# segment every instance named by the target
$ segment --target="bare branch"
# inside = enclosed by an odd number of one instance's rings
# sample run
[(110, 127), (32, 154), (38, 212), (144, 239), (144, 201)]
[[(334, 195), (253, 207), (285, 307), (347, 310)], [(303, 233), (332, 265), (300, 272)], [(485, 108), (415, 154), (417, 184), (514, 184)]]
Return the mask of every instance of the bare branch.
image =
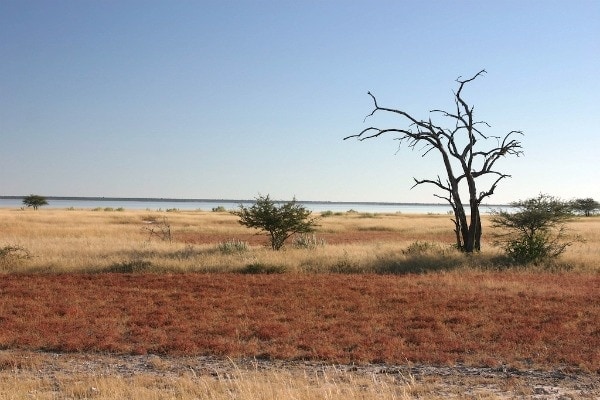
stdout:
[(411, 188), (411, 189), (419, 185), (427, 183), (432, 184), (443, 190), (451, 192), (451, 190), (450, 185), (446, 186), (441, 182), (441, 179), (438, 175), (437, 180), (433, 180), (425, 179), (421, 180), (414, 178), (412, 179), (416, 182), (415, 183)]
[(510, 175), (497, 173), (499, 176), (496, 180), (487, 191), (482, 191), (479, 195), (478, 199), (477, 200), (477, 204), (480, 204), (484, 198), (491, 196), (494, 192), (498, 184), (502, 179), (507, 178), (512, 176)]

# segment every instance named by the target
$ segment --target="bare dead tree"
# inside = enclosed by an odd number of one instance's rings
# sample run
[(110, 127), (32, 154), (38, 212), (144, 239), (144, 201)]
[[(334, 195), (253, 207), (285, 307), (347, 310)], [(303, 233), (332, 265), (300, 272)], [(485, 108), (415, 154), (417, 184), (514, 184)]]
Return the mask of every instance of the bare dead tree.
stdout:
[[(365, 121), (377, 112), (395, 113), (409, 124), (406, 128), (387, 128), (369, 127), (356, 134), (343, 139), (356, 138), (360, 140), (372, 139), (388, 133), (400, 135), (395, 138), (412, 149), (419, 147), (424, 157), (433, 150), (437, 151), (441, 157), (447, 176), (444, 180), (438, 175), (436, 179), (421, 179), (413, 178), (415, 183), (412, 187), (424, 184), (431, 184), (442, 190), (444, 194), (433, 194), (438, 198), (446, 200), (451, 206), (453, 211), (457, 248), (468, 253), (479, 251), (482, 231), (479, 208), (482, 201), (493, 194), (501, 180), (511, 176), (493, 169), (500, 158), (509, 155), (521, 156), (522, 152), (521, 141), (512, 138), (516, 135), (523, 135), (521, 131), (512, 130), (503, 137), (487, 135), (481, 132), (480, 127), (491, 127), (487, 122), (474, 120), (474, 106), (469, 106), (462, 96), (464, 86), (484, 74), (486, 70), (482, 70), (470, 78), (466, 79), (457, 78), (458, 89), (454, 94), (455, 110), (451, 112), (437, 109), (431, 110), (429, 114), (438, 114), (452, 122), (453, 128), (444, 128), (435, 124), (430, 117), (425, 120), (415, 118), (406, 112), (401, 110), (379, 106), (376, 98), (372, 93), (368, 92), (374, 103), (374, 110), (365, 117)], [(478, 191), (476, 180), (485, 176), (492, 179), (487, 190)], [(466, 212), (461, 196), (461, 190), (465, 185), (469, 197), (468, 206), (470, 214)], [(480, 150), (475, 146), (489, 141), (496, 142), (489, 150)]]

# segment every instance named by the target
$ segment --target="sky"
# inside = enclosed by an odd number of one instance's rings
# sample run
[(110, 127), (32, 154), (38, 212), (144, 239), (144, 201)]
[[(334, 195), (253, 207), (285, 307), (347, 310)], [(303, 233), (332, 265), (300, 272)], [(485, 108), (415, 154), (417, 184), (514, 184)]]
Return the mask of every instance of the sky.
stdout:
[[(495, 169), (513, 176), (502, 181), (488, 203), (504, 204), (544, 193), (566, 199), (600, 197), (600, 0), (551, 1), (426, 1), (290, 0), (262, 1), (0, 0), (0, 195), (18, 195), (246, 199), (268, 194), (273, 198), (324, 201), (441, 202), (433, 185), (413, 186), (413, 177), (433, 179), (445, 173), (439, 153), (400, 147), (392, 134), (368, 141), (342, 140), (370, 126), (407, 128), (406, 121), (379, 113), (365, 120), (374, 107), (368, 91), (375, 95), (380, 106), (401, 109), (420, 119), (428, 119), (433, 108), (453, 111), (457, 77), (471, 77), (483, 68), (488, 72), (463, 88), (463, 98), (474, 107), (475, 119), (489, 123), (484, 133), (500, 137), (513, 130), (522, 131), (523, 156), (501, 159)], [(480, 141), (483, 150), (496, 146), (494, 141)], [(452, 128), (451, 120), (439, 120)]]

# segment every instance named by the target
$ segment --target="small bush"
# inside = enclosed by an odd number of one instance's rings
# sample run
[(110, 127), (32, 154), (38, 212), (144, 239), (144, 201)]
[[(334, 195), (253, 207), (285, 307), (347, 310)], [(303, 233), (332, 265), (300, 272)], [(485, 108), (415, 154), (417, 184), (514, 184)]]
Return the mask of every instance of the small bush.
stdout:
[(344, 258), (337, 262), (331, 269), (331, 273), (350, 274), (355, 274), (362, 273), (363, 269), (356, 263)]
[(365, 212), (364, 213), (360, 213), (359, 217), (362, 218), (379, 218), (378, 214), (374, 213), (371, 213)]
[(558, 258), (568, 247), (577, 241), (581, 241), (580, 237), (571, 237), (567, 233), (566, 223), (573, 218), (571, 204), (549, 195), (541, 194), (538, 197), (511, 203), (516, 210), (511, 212), (505, 211), (494, 211), (491, 219), (493, 227), (501, 229), (500, 233), (495, 234), (497, 244), (503, 247), (507, 255), (518, 264), (540, 264)]
[(427, 242), (415, 241), (402, 251), (403, 255), (412, 256), (421, 255), (441, 250), (439, 245), (433, 243)]
[(131, 260), (111, 265), (107, 270), (107, 272), (122, 273), (132, 273), (147, 272), (152, 266), (152, 262), (145, 260)]
[(11, 245), (6, 245), (0, 249), (0, 268), (8, 267), (15, 264), (21, 262), (19, 261), (30, 259), (31, 257), (30, 251), (21, 246)]
[(395, 231), (395, 229), (391, 227), (381, 226), (370, 226), (368, 227), (358, 227), (357, 230), (360, 231), (364, 231), (383, 232), (391, 232)]
[(189, 244), (185, 246), (185, 247), (170, 254), (170, 258), (178, 260), (186, 260), (191, 259), (199, 254), (199, 251), (196, 250), (193, 245)]
[(243, 274), (280, 274), (286, 272), (286, 267), (281, 265), (269, 265), (258, 262), (254, 262), (256, 263), (249, 264), (242, 268), (239, 272)]
[(321, 217), (327, 217), (332, 216), (334, 215), (333, 211), (328, 210), (320, 213)]
[(122, 207), (117, 208), (115, 211), (118, 211), (121, 212), (126, 210)]
[(336, 273), (347, 274), (351, 274), (364, 272), (364, 268), (361, 267), (357, 261), (351, 260), (346, 252), (345, 252), (343, 257), (331, 268), (331, 272)]
[(293, 242), (293, 247), (303, 249), (314, 249), (320, 246), (325, 246), (325, 239), (318, 239), (316, 235), (312, 234), (313, 235), (305, 234), (295, 235)]
[(225, 207), (223, 206), (217, 206), (219, 207), (214, 207), (212, 208), (212, 212), (225, 212), (227, 211)]
[(224, 254), (230, 254), (244, 252), (248, 250), (248, 243), (237, 239), (232, 239), (225, 242), (221, 242), (216, 246), (220, 252)]
[(295, 200), (278, 205), (268, 196), (259, 196), (251, 207), (245, 207), (241, 204), (239, 211), (233, 211), (232, 213), (240, 218), (239, 223), (249, 228), (258, 229), (268, 234), (272, 250), (280, 250), (284, 245), (286, 240), (294, 234), (313, 232), (316, 225), (316, 218), (310, 218), (311, 212)]

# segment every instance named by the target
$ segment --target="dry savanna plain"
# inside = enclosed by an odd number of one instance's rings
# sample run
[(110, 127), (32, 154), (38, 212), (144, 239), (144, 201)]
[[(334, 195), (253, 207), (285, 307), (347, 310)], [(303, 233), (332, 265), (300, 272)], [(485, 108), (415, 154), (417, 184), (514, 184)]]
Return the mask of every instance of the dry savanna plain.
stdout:
[(493, 244), (492, 229), (485, 218), (482, 252), (468, 256), (453, 250), (453, 225), (448, 215), (371, 214), (351, 212), (322, 214), (315, 234), (290, 238), (282, 251), (270, 251), (266, 236), (239, 225), (237, 217), (227, 212), (192, 211), (60, 210), (0, 209), (0, 399), (414, 399), (470, 398), (475, 399), (600, 399), (600, 217), (580, 217), (568, 223), (570, 233), (584, 239), (572, 245), (561, 258), (548, 264), (524, 267), (512, 265)]

